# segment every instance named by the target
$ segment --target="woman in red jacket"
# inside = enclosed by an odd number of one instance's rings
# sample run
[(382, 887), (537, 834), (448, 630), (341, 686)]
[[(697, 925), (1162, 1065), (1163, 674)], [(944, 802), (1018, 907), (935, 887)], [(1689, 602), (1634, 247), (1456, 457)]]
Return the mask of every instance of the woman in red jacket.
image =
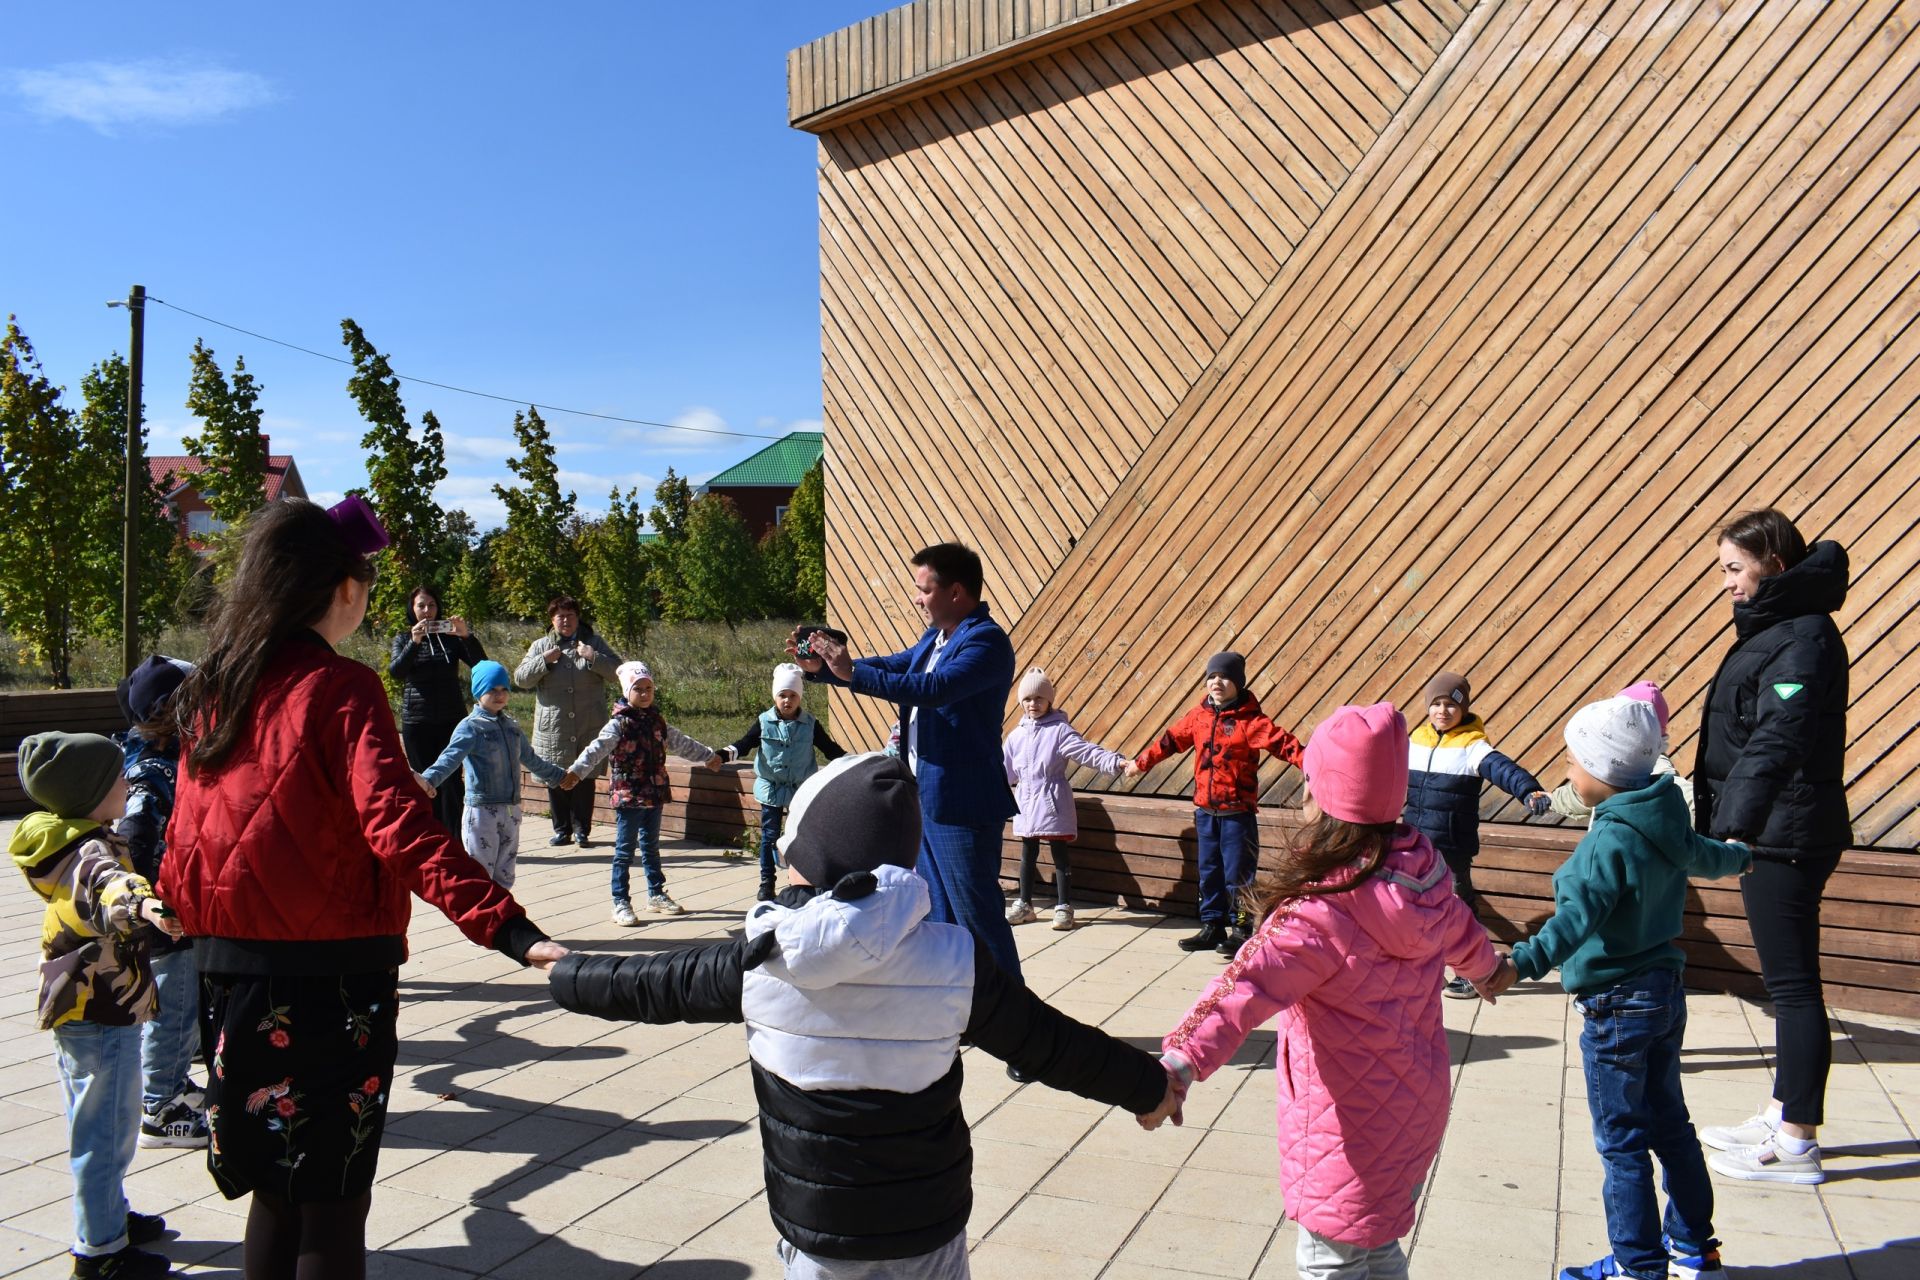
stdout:
[(333, 647), (361, 624), (375, 570), (366, 557), (388, 541), (370, 506), (354, 497), (329, 510), (298, 499), (273, 503), (251, 517), (237, 569), (212, 618), (207, 654), (173, 699), (184, 749), (164, 880), (168, 898), (195, 944), (217, 1039), (207, 1089), (210, 1172), (229, 1199), (252, 1193), (243, 1257), (246, 1277), (364, 1276), (366, 1220), (396, 1055), (397, 968), (405, 959), (411, 893), (439, 908), (475, 942), (545, 968), (563, 954), (453, 841), (415, 782), (381, 681), (370, 668), (337, 655)]

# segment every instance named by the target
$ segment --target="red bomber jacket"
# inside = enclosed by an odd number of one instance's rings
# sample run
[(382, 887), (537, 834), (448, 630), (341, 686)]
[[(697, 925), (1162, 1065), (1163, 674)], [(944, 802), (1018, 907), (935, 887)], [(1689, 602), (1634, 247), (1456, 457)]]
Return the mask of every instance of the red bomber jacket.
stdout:
[(1296, 768), (1303, 766), (1302, 746), (1293, 734), (1264, 715), (1255, 696), (1245, 692), (1233, 704), (1221, 710), (1205, 699), (1157, 738), (1135, 761), (1142, 770), (1149, 769), (1175, 753), (1193, 748), (1195, 777), (1194, 801), (1197, 807), (1221, 812), (1252, 811), (1257, 807), (1259, 752), (1264, 749)]
[(316, 633), (302, 632), (282, 643), (259, 680), (245, 733), (223, 762), (209, 770), (188, 767), (189, 741), (184, 743), (160, 891), (198, 947), (203, 969), (213, 972), (322, 974), (390, 969), (405, 960), (411, 895), (416, 893), (449, 917), (473, 942), (497, 947), (524, 964), (526, 947), (543, 938), (510, 894), (495, 884), (436, 819), (408, 764), (384, 687), (374, 670), (337, 654)]

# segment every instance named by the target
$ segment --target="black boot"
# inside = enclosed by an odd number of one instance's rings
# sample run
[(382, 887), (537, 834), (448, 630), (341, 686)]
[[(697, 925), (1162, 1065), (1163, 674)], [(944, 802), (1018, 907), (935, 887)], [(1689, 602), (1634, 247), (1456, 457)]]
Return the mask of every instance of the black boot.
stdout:
[(772, 901), (775, 896), (775, 882), (773, 878), (767, 877), (760, 880), (757, 895), (757, 901)]
[(1179, 941), (1177, 945), (1184, 951), (1194, 953), (1217, 949), (1227, 937), (1227, 929), (1221, 922), (1203, 922), (1200, 931)]

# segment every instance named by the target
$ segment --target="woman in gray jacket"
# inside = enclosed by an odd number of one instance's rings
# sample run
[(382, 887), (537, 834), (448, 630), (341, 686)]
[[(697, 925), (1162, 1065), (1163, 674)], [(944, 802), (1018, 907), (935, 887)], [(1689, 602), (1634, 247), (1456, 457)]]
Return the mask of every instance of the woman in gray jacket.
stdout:
[[(621, 659), (581, 621), (578, 600), (562, 595), (548, 604), (551, 630), (533, 642), (514, 674), (515, 684), (535, 692), (536, 708), (533, 739), (534, 751), (545, 760), (572, 760), (592, 741), (607, 718), (607, 692)], [(588, 848), (595, 788), (590, 784), (571, 791), (548, 787), (554, 833), (548, 843), (557, 846), (577, 842), (583, 848)]]

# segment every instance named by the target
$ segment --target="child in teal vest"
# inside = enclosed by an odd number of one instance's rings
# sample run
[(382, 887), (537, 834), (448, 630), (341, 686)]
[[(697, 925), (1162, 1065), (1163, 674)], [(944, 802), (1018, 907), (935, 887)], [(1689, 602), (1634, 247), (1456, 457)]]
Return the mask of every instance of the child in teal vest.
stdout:
[(802, 705), (803, 671), (795, 664), (779, 664), (773, 673), (773, 706), (761, 714), (746, 734), (723, 750), (729, 762), (754, 752), (755, 798), (760, 805), (759, 882), (758, 899), (765, 902), (774, 898), (777, 842), (787, 808), (800, 784), (815, 772), (815, 747), (830, 762), (845, 753)]

